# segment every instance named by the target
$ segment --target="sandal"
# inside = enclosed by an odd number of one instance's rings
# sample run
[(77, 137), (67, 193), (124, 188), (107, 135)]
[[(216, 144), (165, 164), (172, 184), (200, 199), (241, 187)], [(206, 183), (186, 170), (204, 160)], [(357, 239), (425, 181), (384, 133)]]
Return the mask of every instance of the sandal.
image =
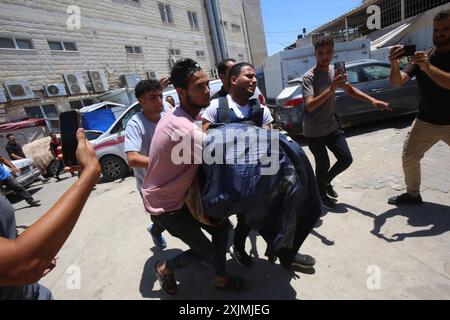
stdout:
[(161, 273), (157, 270), (157, 268), (159, 261), (155, 262), (154, 270), (157, 278), (162, 289), (167, 293), (171, 295), (176, 295), (177, 291), (177, 284), (175, 280), (175, 277), (173, 273), (169, 275), (165, 275)]
[(228, 277), (227, 280), (226, 284), (223, 286), (219, 286), (215, 284), (214, 283), (214, 288), (217, 289), (224, 290), (228, 290), (243, 291), (249, 288), (249, 285), (244, 279), (240, 278), (236, 278)]

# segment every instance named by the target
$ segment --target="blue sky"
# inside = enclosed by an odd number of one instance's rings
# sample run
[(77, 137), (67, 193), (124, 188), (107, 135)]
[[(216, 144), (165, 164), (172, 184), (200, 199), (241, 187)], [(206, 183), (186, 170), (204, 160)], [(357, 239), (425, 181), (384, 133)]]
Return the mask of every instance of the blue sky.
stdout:
[(261, 0), (261, 4), (266, 35), (266, 40), (269, 56), (277, 52), (282, 50), (287, 46), (295, 42), (298, 34), (302, 33), (302, 29), (306, 28), (308, 32), (360, 5), (363, 0)]

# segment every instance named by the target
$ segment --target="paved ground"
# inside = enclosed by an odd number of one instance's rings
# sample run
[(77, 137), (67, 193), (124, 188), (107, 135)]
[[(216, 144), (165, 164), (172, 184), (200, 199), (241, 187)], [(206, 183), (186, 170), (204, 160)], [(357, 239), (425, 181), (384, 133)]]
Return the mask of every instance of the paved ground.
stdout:
[[(313, 272), (285, 270), (278, 265), (273, 266), (264, 259), (265, 244), (259, 236), (252, 234), (247, 246), (257, 258), (253, 269), (241, 269), (229, 257), (228, 265), (231, 273), (240, 274), (251, 282), (252, 288), (245, 293), (219, 292), (211, 289), (212, 270), (202, 265), (187, 269), (176, 276), (180, 282), (178, 299), (450, 299), (450, 148), (442, 142), (434, 146), (423, 161), (423, 197), (426, 203), (419, 207), (398, 208), (387, 205), (386, 198), (404, 191), (403, 177), (401, 167), (401, 151), (411, 118), (404, 118), (349, 130), (348, 141), (355, 160), (351, 168), (335, 180), (336, 189), (340, 196), (337, 213), (324, 213), (318, 226), (302, 247), (302, 252), (316, 256), (317, 264)], [(73, 233), (59, 254), (60, 258), (58, 267), (41, 282), (52, 290), (56, 299), (173, 299), (160, 291), (152, 269), (156, 260), (171, 256), (186, 246), (168, 235), (168, 249), (163, 252), (155, 251), (150, 237), (145, 228), (150, 219), (144, 213), (139, 196), (135, 190), (134, 177), (119, 182), (99, 184), (91, 196)], [(18, 225), (26, 226), (36, 220), (68, 187), (75, 177), (58, 183), (52, 182), (36, 192), (35, 197), (43, 201), (43, 206), (37, 209), (24, 207), (24, 202), (14, 203)]]

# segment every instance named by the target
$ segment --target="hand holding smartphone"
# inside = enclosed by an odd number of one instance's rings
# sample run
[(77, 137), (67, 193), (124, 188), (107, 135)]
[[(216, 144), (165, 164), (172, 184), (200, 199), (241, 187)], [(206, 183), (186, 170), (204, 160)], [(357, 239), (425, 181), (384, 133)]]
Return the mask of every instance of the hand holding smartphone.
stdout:
[(76, 135), (77, 131), (81, 126), (81, 114), (76, 110), (69, 111), (60, 113), (60, 119), (61, 141), (63, 158), (63, 162), (65, 166), (69, 167), (78, 166), (76, 155), (78, 143)]
[(342, 75), (346, 74), (346, 69), (345, 62), (343, 61), (341, 62), (337, 62), (334, 64), (335, 72), (335, 76)]
[(414, 45), (407, 45), (403, 46), (403, 53), (398, 57), (410, 57), (415, 55), (416, 49), (416, 45), (412, 44)]

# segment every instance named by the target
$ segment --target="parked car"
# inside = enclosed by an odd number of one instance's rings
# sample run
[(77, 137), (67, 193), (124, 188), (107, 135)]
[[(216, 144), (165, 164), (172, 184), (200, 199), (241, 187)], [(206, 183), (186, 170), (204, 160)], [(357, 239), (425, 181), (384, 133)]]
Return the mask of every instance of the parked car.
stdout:
[[(21, 170), (21, 174), (14, 179), (17, 181), (25, 187), (26, 187), (40, 179), (41, 172), (35, 165), (32, 159), (26, 158), (28, 159), (14, 160), (11, 161), (17, 168)], [(13, 191), (7, 188), (6, 186), (2, 185), (2, 190), (5, 195), (12, 193)], [(14, 176), (10, 168), (2, 164), (8, 173)]]
[[(417, 112), (419, 107), (418, 88), (416, 80), (414, 78), (401, 88), (393, 88), (390, 84), (390, 64), (367, 59), (350, 62), (346, 64), (348, 79), (349, 83), (365, 93), (377, 99), (389, 102), (393, 111), (389, 111), (381, 112), (370, 104), (364, 101), (358, 100), (347, 96), (341, 88), (336, 91), (336, 117), (338, 121), (343, 128), (376, 120), (398, 116)], [(305, 105), (302, 93), (302, 77), (290, 81), (288, 86), (278, 95), (275, 106), (272, 111), (276, 119), (279, 126), (291, 134), (302, 134), (302, 124)]]
[[(111, 126), (107, 131), (91, 142), (95, 150), (97, 157), (99, 160), (104, 179), (111, 181), (118, 179), (123, 178), (129, 174), (130, 170), (124, 150), (125, 130), (127, 124), (131, 117), (142, 110), (142, 108), (138, 102), (136, 102), (129, 107)], [(169, 103), (165, 102), (165, 98), (170, 94), (174, 99), (178, 107), (179, 105), (179, 98), (175, 89), (163, 91), (163, 103), (164, 101), (166, 111), (170, 109)], [(222, 86), (222, 82), (219, 80), (212, 80), (210, 83), (210, 93), (212, 97)], [(265, 102), (264, 98), (257, 88), (256, 95), (264, 105)], [(196, 119), (200, 122), (201, 119)]]

